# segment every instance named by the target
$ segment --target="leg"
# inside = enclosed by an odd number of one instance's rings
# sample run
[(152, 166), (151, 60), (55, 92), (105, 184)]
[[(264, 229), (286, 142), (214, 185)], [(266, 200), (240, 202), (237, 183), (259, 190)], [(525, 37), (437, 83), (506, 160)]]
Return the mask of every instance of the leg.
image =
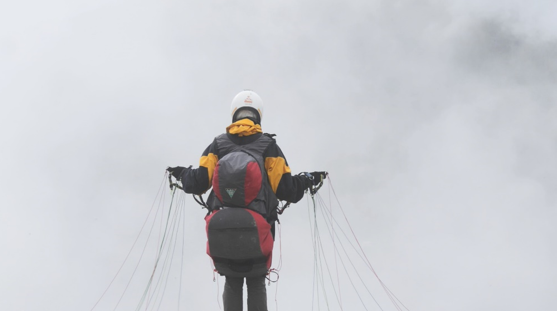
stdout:
[(243, 289), (244, 277), (228, 277), (227, 275), (224, 288), (223, 297), (224, 311), (243, 311)]
[(267, 300), (265, 282), (265, 275), (260, 277), (256, 277), (246, 278), (248, 297), (247, 296), (248, 311), (267, 311)]

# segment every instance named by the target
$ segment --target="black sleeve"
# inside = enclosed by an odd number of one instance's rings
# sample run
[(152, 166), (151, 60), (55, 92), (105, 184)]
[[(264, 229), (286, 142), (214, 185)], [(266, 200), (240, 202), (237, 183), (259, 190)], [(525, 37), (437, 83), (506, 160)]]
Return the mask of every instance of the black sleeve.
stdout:
[(200, 167), (196, 169), (191, 169), (185, 172), (182, 178), (183, 185), (185, 193), (198, 194), (203, 194), (209, 189), (208, 184), (208, 169), (204, 167)]
[(200, 160), (199, 168), (187, 170), (182, 177), (182, 181), (185, 193), (202, 194), (211, 188), (212, 179), (212, 175), (217, 163), (218, 159), (217, 151), (218, 147), (216, 139), (205, 149)]
[(305, 190), (308, 189), (307, 178), (304, 176), (292, 176), (291, 173), (288, 173), (283, 175), (279, 184), (276, 195), (280, 199), (289, 202), (296, 203), (302, 199), (304, 195)]

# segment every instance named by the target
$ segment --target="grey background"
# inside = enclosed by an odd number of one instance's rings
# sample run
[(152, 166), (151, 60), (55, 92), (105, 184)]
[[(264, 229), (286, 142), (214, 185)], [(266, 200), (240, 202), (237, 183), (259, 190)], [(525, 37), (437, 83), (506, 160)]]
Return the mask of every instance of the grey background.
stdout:
[[(556, 204), (557, 200), (557, 87), (557, 3), (549, 1), (335, 1), (70, 1), (4, 1), (0, 6), (0, 250), (0, 310), (89, 310), (107, 286), (135, 238), (149, 210), (167, 166), (197, 164), (201, 152), (229, 123), (229, 102), (242, 88), (253, 88), (265, 101), (264, 131), (275, 133), (294, 173), (327, 169), (353, 226), (378, 273), (410, 310), (553, 310), (557, 300)], [(291, 209), (283, 221), (283, 265), (277, 299), (281, 310), (310, 310), (313, 260), (305, 200)], [(182, 310), (216, 310), (218, 293), (204, 249), (204, 213), (187, 197), (186, 243)], [(133, 309), (144, 284), (139, 283), (121, 309)], [(108, 310), (119, 294), (113, 292), (99, 310)], [(275, 285), (269, 286), (269, 306), (275, 310)], [(124, 278), (113, 285), (118, 290), (126, 285)], [(356, 300), (345, 308), (358, 310)]]

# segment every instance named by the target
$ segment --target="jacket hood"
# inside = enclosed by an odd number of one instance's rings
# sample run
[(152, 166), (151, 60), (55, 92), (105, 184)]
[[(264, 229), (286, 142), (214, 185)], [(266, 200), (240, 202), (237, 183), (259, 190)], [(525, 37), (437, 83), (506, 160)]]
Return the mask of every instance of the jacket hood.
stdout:
[(260, 125), (259, 124), (255, 124), (252, 120), (247, 119), (243, 119), (233, 123), (226, 128), (227, 133), (240, 136), (240, 137), (245, 136), (249, 136), (258, 133), (262, 133), (262, 130)]

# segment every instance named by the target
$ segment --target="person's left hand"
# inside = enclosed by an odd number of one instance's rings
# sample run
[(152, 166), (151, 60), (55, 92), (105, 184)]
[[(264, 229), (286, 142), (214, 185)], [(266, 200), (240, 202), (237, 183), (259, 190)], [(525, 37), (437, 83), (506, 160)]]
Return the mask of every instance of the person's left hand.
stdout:
[(312, 180), (313, 185), (317, 185), (326, 178), (328, 173), (324, 171), (315, 171), (315, 172), (308, 173), (313, 177)]

